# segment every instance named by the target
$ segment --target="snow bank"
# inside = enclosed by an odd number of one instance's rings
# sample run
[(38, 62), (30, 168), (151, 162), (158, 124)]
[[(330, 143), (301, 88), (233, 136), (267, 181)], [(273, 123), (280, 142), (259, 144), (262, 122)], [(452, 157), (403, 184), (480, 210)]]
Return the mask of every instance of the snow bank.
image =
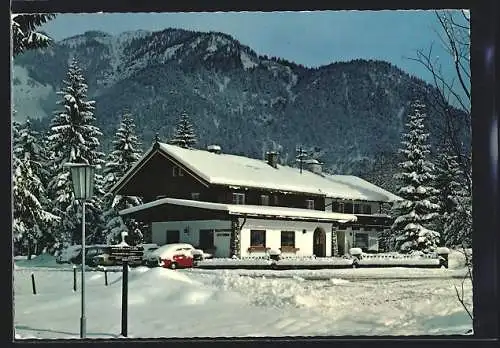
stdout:
[[(456, 269), (465, 268), (466, 266), (466, 258), (463, 250), (458, 249), (452, 249), (449, 254), (448, 257), (448, 267), (451, 269)], [(472, 250), (470, 249), (466, 249), (467, 254), (470, 259), (472, 256)]]
[(62, 250), (60, 254), (58, 256), (59, 261), (63, 263), (70, 263), (71, 259), (72, 259), (78, 256), (81, 250), (81, 246), (77, 245), (72, 245)]
[(450, 252), (450, 250), (448, 248), (444, 247), (438, 247), (436, 250), (436, 254), (449, 254)]
[(404, 279), (462, 279), (467, 271), (463, 269), (452, 270), (440, 268), (407, 268), (394, 266), (390, 268), (365, 268), (317, 269), (313, 270), (309, 269), (292, 269), (282, 270), (260, 269), (189, 269), (184, 271), (190, 273), (197, 277), (204, 277), (218, 275), (244, 276), (246, 277), (272, 279), (283, 279), (290, 278), (308, 280), (329, 280), (333, 278), (348, 280), (380, 280), (393, 279), (397, 280)]
[[(464, 334), (472, 325), (456, 299), (452, 284), (441, 279), (381, 280), (347, 281), (342, 274), (402, 274), (447, 273), (449, 270), (397, 269), (353, 269), (306, 271), (203, 270), (197, 269), (175, 271), (161, 268), (139, 268), (131, 270), (129, 281), (129, 337), (140, 338), (185, 337), (238, 337), (352, 335), (412, 335), (436, 333), (441, 334)], [(79, 338), (80, 294), (72, 291), (72, 272), (19, 269), (14, 273), (15, 309), (14, 322), (16, 338)], [(120, 331), (121, 292), (121, 274), (113, 273), (109, 275), (109, 286), (104, 286), (103, 277), (89, 277), (87, 284), (87, 337), (92, 338), (118, 338)], [(240, 274), (253, 272), (297, 275), (290, 279), (252, 278)], [(329, 274), (331, 278), (324, 281), (306, 281), (304, 274)], [(31, 271), (36, 275), (38, 295), (32, 295), (30, 280)], [(471, 285), (466, 283), (466, 296), (471, 298)]]
[(60, 265), (56, 262), (56, 258), (52, 255), (45, 253), (35, 257), (30, 260), (24, 259), (19, 260), (15, 260), (15, 264), (16, 263), (18, 267), (58, 267), (62, 266)]
[[(27, 255), (17, 255), (12, 258), (15, 260), (27, 260), (28, 256), (27, 258)], [(38, 255), (31, 255), (31, 259), (35, 258)]]

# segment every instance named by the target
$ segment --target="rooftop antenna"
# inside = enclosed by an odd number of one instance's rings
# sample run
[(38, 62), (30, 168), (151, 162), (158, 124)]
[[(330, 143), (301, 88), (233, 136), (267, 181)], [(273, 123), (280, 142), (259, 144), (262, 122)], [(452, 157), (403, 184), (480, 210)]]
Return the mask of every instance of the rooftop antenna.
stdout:
[(304, 158), (306, 158), (307, 154), (308, 153), (304, 150), (302, 145), (298, 145), (300, 146), (297, 148), (296, 147), (297, 155), (297, 160), (299, 163), (300, 172), (302, 175)]

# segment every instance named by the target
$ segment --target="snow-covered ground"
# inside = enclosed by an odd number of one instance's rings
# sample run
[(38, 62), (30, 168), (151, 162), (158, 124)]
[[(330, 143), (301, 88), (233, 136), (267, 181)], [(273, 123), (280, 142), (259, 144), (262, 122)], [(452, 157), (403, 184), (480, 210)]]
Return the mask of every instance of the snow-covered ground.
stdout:
[[(257, 270), (172, 270), (140, 267), (131, 270), (129, 277), (129, 337), (145, 337), (301, 336), (342, 335), (389, 335), (464, 334), (472, 327), (472, 323), (456, 298), (454, 284), (460, 285), (461, 280), (449, 277), (463, 272), (459, 258), (452, 258), (456, 269), (408, 269), (400, 268), (378, 269), (298, 270), (283, 271)], [(17, 338), (79, 338), (80, 290), (73, 292), (73, 277), (70, 264), (56, 267), (48, 255), (39, 260), (17, 260), (14, 270), (15, 332)], [(109, 286), (105, 286), (103, 272), (89, 272), (87, 276), (87, 325), (89, 338), (112, 338), (120, 335), (121, 301), (121, 273), (108, 273)], [(465, 281), (466, 300), (470, 303), (472, 295), (471, 284)], [(31, 293), (31, 273), (35, 275), (37, 295)], [(315, 275), (319, 280), (306, 280)]]

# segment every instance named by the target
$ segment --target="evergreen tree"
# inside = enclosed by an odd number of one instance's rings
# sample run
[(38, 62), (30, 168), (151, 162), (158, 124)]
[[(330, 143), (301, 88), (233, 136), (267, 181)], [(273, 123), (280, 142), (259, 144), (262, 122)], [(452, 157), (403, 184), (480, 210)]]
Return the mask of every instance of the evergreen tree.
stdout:
[(53, 171), (51, 180), (49, 184), (50, 194), (54, 204), (55, 213), (61, 217), (61, 222), (55, 231), (57, 240), (64, 244), (81, 241), (81, 204), (75, 200), (71, 180), (70, 171), (65, 165), (69, 163), (84, 163), (96, 166), (94, 194), (93, 198), (86, 202), (86, 219), (88, 226), (86, 230), (89, 241), (99, 241), (102, 233), (101, 222), (101, 199), (104, 193), (102, 189), (103, 179), (99, 171), (100, 167), (103, 163), (104, 154), (98, 150), (99, 144), (99, 138), (102, 134), (98, 128), (92, 124), (96, 121), (93, 114), (95, 102), (87, 100), (87, 86), (82, 72), (74, 58), (69, 67), (66, 78), (63, 82), (63, 88), (58, 94), (62, 95), (62, 100), (57, 104), (62, 105), (62, 110), (55, 113), (51, 123), (48, 139), (50, 143), (50, 158)]
[(440, 188), (440, 204), (441, 206), (439, 224), (442, 229), (442, 242), (447, 246), (470, 246), (472, 235), (472, 206), (471, 195), (468, 190), (466, 177), (463, 173), (454, 155), (450, 155), (451, 149), (445, 149), (440, 153), (437, 169), (436, 187)]
[(425, 130), (424, 121), (426, 116), (423, 104), (417, 101), (412, 106), (407, 125), (408, 132), (404, 134), (400, 151), (404, 159), (399, 165), (401, 172), (395, 175), (400, 184), (398, 195), (404, 199), (395, 203), (393, 209), (395, 220), (391, 229), (396, 237), (396, 247), (403, 252), (408, 252), (412, 250), (431, 251), (439, 244), (439, 233), (430, 229), (438, 214), (439, 204), (435, 203), (438, 192), (432, 185), (435, 178), (433, 164), (426, 159), (430, 152), (430, 146), (427, 142), (429, 135)]
[(19, 125), (16, 121), (13, 125), (13, 132), (15, 136), (13, 140), (13, 157), (14, 161), (13, 184), (13, 235), (14, 243), (20, 249), (27, 247), (28, 260), (34, 252), (38, 254), (44, 246), (44, 243), (47, 239), (48, 225), (57, 221), (59, 218), (50, 212), (50, 207), (42, 179), (44, 175), (44, 159), (42, 149), (37, 138), (38, 134), (31, 129), (30, 121), (27, 121), (23, 126)]
[(133, 119), (129, 114), (125, 114), (117, 131), (113, 143), (113, 149), (109, 156), (104, 169), (105, 189), (106, 193), (104, 199), (105, 211), (103, 215), (105, 222), (105, 234), (108, 243), (120, 242), (121, 232), (125, 231), (129, 232), (129, 240), (133, 240), (135, 244), (142, 241), (142, 236), (137, 231), (137, 227), (134, 222), (119, 216), (118, 211), (141, 204), (142, 202), (139, 197), (119, 196), (121, 195), (113, 196), (110, 190), (141, 157), (140, 143), (135, 133), (135, 125)]
[(46, 35), (40, 32), (36, 31), (37, 28), (56, 16), (53, 14), (13, 14), (11, 17), (11, 25), (13, 48), (13, 55), (15, 56), (31, 49), (45, 48), (45, 47), (49, 46), (52, 40)]
[(190, 123), (188, 115), (186, 113), (182, 113), (179, 121), (176, 127), (174, 136), (169, 142), (169, 144), (177, 145), (183, 147), (187, 148), (192, 147), (196, 144), (196, 137), (193, 125)]
[(460, 189), (454, 194), (453, 199), (455, 202), (455, 206), (453, 210), (445, 215), (446, 221), (444, 228), (445, 244), (451, 246), (463, 246), (467, 248), (472, 246), (472, 197), (467, 188), (467, 184), (460, 184)]
[(439, 193), (438, 197), (440, 206), (439, 215), (437, 222), (437, 230), (442, 232), (441, 235), (441, 240), (445, 245), (450, 246), (449, 242), (453, 235), (457, 235), (459, 231), (453, 231), (449, 229), (451, 216), (455, 211), (458, 202), (457, 195), (461, 195), (462, 188), (458, 181), (462, 174), (459, 165), (456, 160), (456, 156), (451, 155), (451, 149), (445, 146), (439, 152), (436, 168), (436, 176), (435, 187), (439, 189)]

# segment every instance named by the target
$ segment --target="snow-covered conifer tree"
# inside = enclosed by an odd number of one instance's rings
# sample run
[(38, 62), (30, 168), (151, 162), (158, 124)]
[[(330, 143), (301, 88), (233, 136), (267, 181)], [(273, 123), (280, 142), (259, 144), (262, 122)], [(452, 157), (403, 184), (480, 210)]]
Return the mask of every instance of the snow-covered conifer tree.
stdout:
[(58, 217), (50, 212), (50, 203), (47, 197), (43, 179), (45, 175), (43, 150), (40, 146), (37, 132), (33, 131), (28, 120), (24, 125), (20, 126), (17, 122), (13, 124), (13, 162), (13, 238), (14, 242), (21, 250), (26, 246), (28, 258), (34, 253), (38, 253), (46, 246), (44, 242), (50, 239), (47, 235), (50, 224), (58, 221)]
[(105, 229), (105, 233), (108, 243), (119, 242), (122, 231), (128, 231), (130, 239), (142, 240), (136, 236), (137, 227), (130, 221), (119, 216), (118, 211), (141, 204), (141, 200), (137, 197), (121, 196), (115, 196), (109, 191), (140, 158), (141, 156), (140, 144), (135, 132), (135, 125), (131, 115), (125, 114), (115, 135), (112, 152), (109, 155), (104, 170), (105, 189), (106, 193), (104, 199), (105, 210), (103, 216), (106, 224)]
[(443, 244), (450, 246), (449, 242), (453, 235), (457, 235), (459, 231), (453, 231), (448, 228), (450, 216), (455, 211), (457, 204), (457, 195), (460, 195), (461, 187), (458, 182), (459, 178), (463, 175), (456, 160), (456, 156), (452, 155), (450, 150), (447, 146), (440, 148), (436, 165), (436, 174), (435, 187), (440, 190), (438, 197), (440, 206), (439, 215), (436, 225), (438, 226), (437, 230), (441, 232), (441, 240)]
[(13, 52), (14, 56), (22, 53), (28, 50), (33, 49), (44, 48), (50, 45), (52, 39), (43, 33), (37, 31), (37, 29), (51, 19), (55, 18), (55, 14), (11, 14), (11, 25), (13, 48)]
[(450, 155), (451, 151), (443, 148), (438, 159), (436, 183), (436, 187), (440, 189), (440, 193), (439, 197), (441, 209), (439, 223), (442, 230), (442, 240), (445, 245), (450, 246), (470, 246), (472, 234), (472, 207), (471, 196), (468, 191), (466, 177), (461, 170), (455, 156)]
[(189, 120), (187, 113), (182, 113), (179, 121), (175, 129), (174, 137), (169, 141), (169, 144), (177, 145), (183, 147), (193, 147), (196, 143), (196, 137), (193, 126)]
[(54, 170), (52, 180), (49, 184), (50, 194), (54, 204), (55, 213), (61, 217), (61, 222), (58, 227), (57, 236), (58, 241), (64, 244), (75, 242), (79, 243), (81, 239), (81, 203), (75, 200), (71, 182), (70, 170), (65, 166), (66, 163), (86, 163), (96, 166), (94, 197), (86, 203), (87, 236), (90, 241), (98, 239), (101, 232), (101, 199), (104, 193), (102, 189), (103, 179), (99, 171), (103, 161), (104, 154), (98, 150), (100, 144), (98, 139), (102, 134), (94, 124), (95, 120), (93, 112), (95, 102), (87, 100), (87, 86), (82, 71), (79, 67), (77, 62), (74, 58), (69, 67), (66, 78), (63, 82), (64, 86), (58, 94), (62, 95), (62, 99), (58, 104), (62, 105), (62, 110), (56, 112), (52, 120), (49, 136), (51, 165)]
[(393, 209), (394, 222), (391, 230), (396, 235), (396, 247), (403, 252), (408, 252), (412, 250), (431, 251), (439, 244), (439, 233), (430, 229), (438, 214), (439, 206), (436, 202), (437, 189), (432, 186), (435, 178), (433, 163), (427, 159), (430, 152), (430, 146), (428, 142), (429, 133), (425, 131), (424, 120), (426, 116), (424, 105), (417, 101), (412, 104), (407, 125), (407, 133), (403, 135), (402, 146), (400, 152), (403, 156), (403, 160), (399, 165), (402, 171), (395, 175), (400, 184), (397, 194), (404, 199), (395, 203)]

